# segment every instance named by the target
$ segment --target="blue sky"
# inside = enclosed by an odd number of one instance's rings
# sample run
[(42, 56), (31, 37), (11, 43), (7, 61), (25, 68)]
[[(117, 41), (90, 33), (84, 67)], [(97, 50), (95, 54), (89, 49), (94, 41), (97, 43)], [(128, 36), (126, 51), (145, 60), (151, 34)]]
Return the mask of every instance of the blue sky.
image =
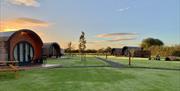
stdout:
[[(1, 6), (0, 21), (4, 23), (5, 21), (7, 23), (2, 26), (8, 25), (9, 22), (12, 23), (12, 21), (21, 18), (25, 23), (26, 18), (34, 20), (38, 20), (44, 22), (48, 24), (48, 26), (44, 26), (40, 25), (29, 27), (21, 26), (17, 28), (31, 28), (40, 35), (44, 42), (56, 41), (60, 43), (64, 49), (69, 41), (73, 42), (74, 46), (77, 47), (78, 41), (81, 31), (84, 31), (86, 34), (88, 44), (88, 48), (98, 48), (110, 46), (113, 47), (121, 47), (125, 45), (134, 46), (139, 46), (140, 42), (145, 38), (150, 37), (157, 38), (163, 41), (167, 45), (171, 45), (180, 44), (180, 0), (30, 0), (31, 2), (20, 0), (1, 0), (0, 3)], [(110, 34), (112, 36), (105, 36)], [(109, 41), (111, 40), (117, 40), (115, 41)], [(99, 36), (103, 34), (104, 36)]]

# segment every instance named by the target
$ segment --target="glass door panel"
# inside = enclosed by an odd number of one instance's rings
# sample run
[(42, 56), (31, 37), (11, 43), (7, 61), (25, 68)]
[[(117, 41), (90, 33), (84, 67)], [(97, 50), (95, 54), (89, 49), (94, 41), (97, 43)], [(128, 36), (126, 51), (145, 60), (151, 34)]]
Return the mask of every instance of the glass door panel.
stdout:
[(32, 46), (28, 43), (26, 42), (22, 42), (18, 44), (17, 43), (16, 47), (15, 47), (13, 52), (14, 58), (15, 61), (19, 61), (21, 65), (22, 63), (23, 65), (29, 63), (32, 59), (34, 55), (34, 50)]
[(23, 62), (24, 58), (23, 51), (23, 43), (20, 43), (19, 46), (20, 47), (19, 54), (20, 54), (19, 57), (20, 57), (19, 61), (22, 62)]

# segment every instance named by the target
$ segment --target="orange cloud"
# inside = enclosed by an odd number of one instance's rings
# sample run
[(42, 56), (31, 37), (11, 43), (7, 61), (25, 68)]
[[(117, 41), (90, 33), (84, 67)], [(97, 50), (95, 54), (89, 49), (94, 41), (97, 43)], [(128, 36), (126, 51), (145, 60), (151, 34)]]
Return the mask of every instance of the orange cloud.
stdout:
[(131, 40), (135, 40), (137, 38), (118, 38), (118, 39), (106, 40), (109, 42), (115, 42), (126, 41)]
[(19, 29), (28, 28), (28, 29), (40, 27), (48, 27), (49, 25), (49, 23), (47, 22), (35, 19), (23, 17), (19, 18), (3, 21), (0, 21), (0, 31), (15, 31)]
[(101, 43), (114, 42), (119, 42), (124, 41), (135, 40), (137, 38), (117, 38), (115, 39), (104, 40), (96, 41), (91, 41), (87, 43), (92, 44), (97, 44)]
[(125, 36), (138, 35), (135, 33), (111, 33), (107, 34), (100, 34), (95, 37), (102, 38), (108, 38), (118, 36)]
[(124, 46), (127, 45), (121, 42), (112, 42), (105, 40), (107, 41), (98, 41), (88, 42), (87, 45), (88, 48), (95, 49), (105, 48), (109, 46), (113, 48), (119, 48)]
[(89, 41), (86, 43), (91, 44), (96, 44), (100, 43), (105, 42), (104, 40), (101, 40), (97, 41)]
[[(102, 39), (100, 40), (92, 41), (88, 41), (87, 44), (89, 46), (96, 49), (101, 48), (106, 48), (108, 46), (112, 47), (116, 47), (118, 48), (123, 46), (128, 45), (132, 42), (134, 42), (130, 40), (136, 40), (138, 36), (138, 34), (134, 33), (111, 33), (107, 34), (100, 34), (95, 37), (100, 38)], [(135, 44), (130, 44), (133, 45)]]
[(100, 38), (106, 38), (106, 40), (96, 41), (93, 43), (104, 42), (118, 42), (131, 40), (135, 40), (137, 38), (137, 34), (135, 33), (110, 33), (108, 34), (100, 34), (95, 37)]

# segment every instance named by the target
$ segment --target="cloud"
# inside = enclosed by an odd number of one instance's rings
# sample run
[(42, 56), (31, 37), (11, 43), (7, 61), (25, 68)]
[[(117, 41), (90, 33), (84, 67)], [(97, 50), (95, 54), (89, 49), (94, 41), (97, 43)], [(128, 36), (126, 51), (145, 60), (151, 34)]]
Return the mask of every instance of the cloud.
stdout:
[(137, 39), (138, 34), (134, 33), (111, 33), (107, 34), (100, 34), (95, 37), (105, 39), (105, 40), (96, 41), (90, 43), (100, 43), (105, 42), (103, 43), (108, 42), (117, 42), (126, 41), (133, 40)]
[(125, 8), (121, 8), (116, 10), (116, 11), (121, 12), (129, 10), (131, 7), (127, 7)]
[(89, 47), (92, 48), (96, 49), (105, 48), (109, 46), (115, 48), (117, 48), (125, 46), (125, 45), (127, 45), (122, 42), (113, 42), (106, 40), (102, 41), (104, 40), (101, 41), (101, 40), (97, 41), (92, 41), (87, 43), (88, 47), (89, 49)]
[(29, 18), (25, 17), (22, 17), (14, 19), (11, 21), (9, 22), (14, 22), (27, 26), (42, 26), (40, 27), (48, 26), (48, 23), (44, 21), (36, 19)]
[(89, 41), (86, 43), (90, 44), (94, 44), (106, 42), (104, 40), (100, 40), (98, 41)]
[(101, 43), (114, 42), (119, 42), (124, 41), (135, 40), (137, 38), (119, 38), (117, 39), (113, 39), (105, 40), (93, 41), (87, 42), (90, 44), (97, 44)]
[(36, 7), (40, 6), (40, 2), (39, 4), (38, 0), (7, 0), (9, 3), (17, 5), (22, 5), (27, 6)]
[(4, 21), (0, 21), (0, 31), (13, 31), (24, 28), (29, 28), (27, 29), (35, 28), (44, 27), (48, 27), (49, 25), (49, 23), (41, 20), (24, 17), (20, 17), (22, 18), (17, 18), (9, 20)]
[(129, 36), (138, 35), (135, 33), (111, 33), (107, 34), (100, 34), (95, 37), (102, 38), (108, 38), (115, 37), (120, 36), (118, 37), (123, 36)]
[(131, 44), (137, 41), (135, 40), (138, 38), (139, 34), (135, 33), (131, 33), (131, 32), (129, 33), (112, 33), (102, 34), (96, 35), (97, 40), (95, 40), (87, 41), (87, 45), (95, 49), (104, 48), (106, 48), (108, 46), (116, 48), (116, 47), (118, 48), (122, 47), (126, 45), (130, 45), (134, 46), (136, 44)]
[(121, 38), (117, 39), (107, 40), (109, 42), (115, 42), (126, 41), (131, 40), (135, 40), (137, 38)]

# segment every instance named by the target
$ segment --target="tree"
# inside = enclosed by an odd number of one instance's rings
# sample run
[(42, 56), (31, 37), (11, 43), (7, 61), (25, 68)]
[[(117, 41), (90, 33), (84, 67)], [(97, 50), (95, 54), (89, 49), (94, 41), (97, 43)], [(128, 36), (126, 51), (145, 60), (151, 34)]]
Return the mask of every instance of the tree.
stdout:
[(132, 56), (130, 51), (128, 50), (129, 62), (129, 66), (131, 66), (131, 58)]
[(86, 53), (97, 53), (97, 50), (93, 49), (88, 49), (87, 48)]
[(79, 51), (81, 55), (81, 61), (85, 60), (86, 59), (84, 54), (86, 54), (84, 52), (86, 48), (86, 46), (85, 33), (84, 32), (80, 32), (82, 33), (79, 39)]
[(151, 47), (152, 46), (163, 46), (164, 44), (161, 40), (152, 38), (147, 38), (143, 40), (141, 44), (141, 47), (145, 49), (147, 49)]
[(112, 49), (112, 48), (108, 46), (105, 50), (106, 53), (110, 53)]
[(105, 49), (103, 48), (101, 48), (97, 50), (98, 55), (99, 54), (104, 53)]
[(180, 57), (180, 45), (176, 45), (174, 46), (152, 46), (148, 49), (151, 51), (151, 55), (154, 56), (159, 55), (164, 57), (171, 56), (178, 56), (179, 55)]
[(68, 44), (68, 48), (66, 50), (67, 54), (68, 52), (71, 57), (72, 55), (71, 56), (72, 51), (73, 47), (72, 48), (72, 43), (70, 41)]
[(131, 55), (131, 57), (134, 57), (135, 49), (130, 49), (129, 52)]
[(105, 50), (106, 54), (106, 60), (109, 53), (110, 55), (112, 48), (111, 47), (107, 47)]

